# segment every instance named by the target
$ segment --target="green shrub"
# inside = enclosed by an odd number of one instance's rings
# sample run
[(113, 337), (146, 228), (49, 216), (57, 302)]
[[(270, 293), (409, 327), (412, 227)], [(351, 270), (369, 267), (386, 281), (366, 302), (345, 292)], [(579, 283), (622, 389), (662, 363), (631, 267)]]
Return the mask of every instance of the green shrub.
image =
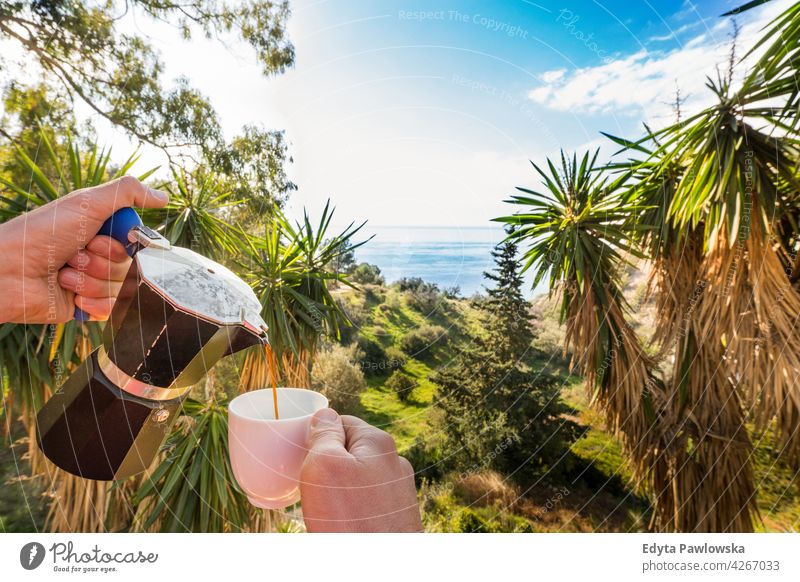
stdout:
[(331, 407), (343, 414), (349, 414), (357, 411), (360, 395), (366, 387), (364, 375), (357, 363), (362, 356), (356, 345), (346, 347), (336, 344), (323, 347), (317, 352), (312, 369), (312, 388), (320, 392), (329, 399)]
[(427, 315), (432, 313), (440, 306), (441, 296), (438, 290), (422, 290), (409, 293), (407, 301), (410, 307), (423, 314)]
[(422, 485), (423, 481), (430, 481), (440, 482), (444, 476), (446, 460), (441, 447), (432, 445), (421, 438), (417, 437), (413, 445), (401, 453), (411, 464), (415, 472), (414, 476), (418, 486)]
[(393, 371), (401, 368), (406, 364), (407, 360), (406, 354), (395, 346), (391, 346), (385, 349), (386, 357), (386, 367), (387, 371)]
[(478, 513), (471, 509), (463, 509), (458, 515), (454, 521), (453, 528), (453, 532), (464, 533), (494, 533), (498, 531), (495, 525), (481, 517)]
[(409, 376), (401, 370), (398, 369), (393, 372), (386, 382), (386, 387), (396, 393), (401, 402), (407, 402), (410, 398), (412, 391), (418, 384)]
[(358, 345), (362, 355), (358, 363), (364, 373), (367, 377), (375, 377), (384, 376), (389, 373), (402, 367), (406, 363), (407, 359), (406, 355), (394, 346), (384, 349), (379, 343), (361, 336), (358, 340)]
[(460, 286), (455, 286), (447, 287), (443, 289), (442, 293), (446, 298), (451, 299), (458, 299), (461, 295), (461, 290)]
[(363, 301), (356, 299), (345, 300), (338, 296), (335, 300), (340, 309), (344, 312), (351, 325), (341, 325), (339, 329), (340, 335), (338, 341), (343, 345), (348, 345), (352, 343), (356, 337), (359, 329), (363, 324), (367, 316)]
[(434, 311), (437, 307), (442, 297), (442, 295), (437, 284), (433, 283), (429, 283), (418, 277), (402, 278), (397, 281), (396, 286), (402, 292), (406, 293), (407, 301), (410, 307), (424, 314), (428, 314)]
[(359, 362), (360, 367), (366, 376), (379, 376), (386, 372), (384, 363), (387, 358), (385, 349), (378, 343), (363, 336), (358, 338), (357, 343), (362, 355)]
[(421, 359), (430, 353), (430, 347), (436, 343), (445, 341), (445, 330), (440, 326), (434, 326), (425, 324), (404, 334), (400, 341), (400, 348), (407, 354), (413, 357)]
[(382, 285), (386, 282), (378, 266), (362, 262), (355, 269), (351, 275), (350, 278), (353, 282), (361, 284), (371, 284)]
[(386, 298), (386, 293), (381, 291), (379, 287), (364, 287), (364, 294), (365, 302), (375, 303), (379, 304), (384, 302)]

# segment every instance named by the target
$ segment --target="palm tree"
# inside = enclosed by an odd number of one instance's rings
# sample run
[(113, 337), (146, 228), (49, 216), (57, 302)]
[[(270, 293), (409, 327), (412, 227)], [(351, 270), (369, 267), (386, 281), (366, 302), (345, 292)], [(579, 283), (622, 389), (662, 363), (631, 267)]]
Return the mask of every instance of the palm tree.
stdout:
[[(337, 272), (335, 265), (338, 259), (367, 242), (352, 244), (351, 240), (364, 225), (356, 226), (352, 223), (340, 233), (331, 237), (327, 235), (334, 212), (328, 201), (324, 208), (318, 225), (314, 228), (306, 212), (302, 224), (293, 224), (278, 210), (267, 225), (263, 238), (248, 237), (244, 257), (239, 265), (261, 301), (263, 306), (262, 314), (269, 327), (270, 344), (269, 353), (270, 362), (255, 348), (247, 355), (242, 372), (242, 388), (246, 390), (269, 385), (282, 380), (295, 387), (308, 387), (312, 362), (319, 340), (323, 336), (338, 338), (341, 326), (350, 324), (345, 313), (333, 297), (329, 286), (340, 283), (352, 287), (345, 274)], [(270, 370), (275, 371), (276, 377), (270, 376)]]
[(142, 531), (162, 531), (177, 532), (194, 531), (207, 532), (244, 531), (250, 526), (250, 504), (234, 478), (228, 454), (227, 402), (213, 399), (207, 402), (190, 399), (184, 402), (182, 414), (175, 429), (165, 444), (161, 460), (146, 476), (132, 501), (137, 509), (132, 528)]
[(511, 197), (509, 203), (525, 206), (529, 210), (496, 219), (515, 227), (509, 238), (527, 243), (524, 269), (535, 267), (534, 286), (548, 276), (550, 292), (561, 296), (560, 322), (566, 325), (565, 352), (571, 347), (575, 364), (583, 371), (591, 399), (604, 412), (608, 425), (623, 438), (623, 443), (633, 460), (633, 466), (641, 478), (645, 477), (657, 456), (659, 434), (656, 426), (665, 401), (663, 385), (654, 373), (655, 362), (646, 354), (638, 338), (625, 319), (630, 311), (619, 284), (621, 270), (631, 259), (642, 256), (623, 228), (630, 217), (643, 209), (624, 197), (620, 179), (609, 183), (596, 168), (597, 151), (593, 156), (584, 153), (579, 163), (577, 156), (567, 159), (562, 152), (560, 169), (548, 159), (548, 172), (533, 164), (534, 168), (543, 179), (544, 192), (518, 187), (522, 194)]
[[(537, 280), (550, 273), (550, 290), (563, 292), (562, 319), (567, 323), (567, 339), (613, 428), (621, 435), (654, 504), (654, 529), (687, 531), (750, 531), (757, 513), (748, 421), (754, 420), (758, 429), (774, 426), (783, 458), (800, 463), (800, 399), (795, 382), (800, 372), (799, 330), (800, 296), (794, 286), (798, 232), (797, 166), (800, 150), (795, 131), (798, 108), (796, 46), (786, 42), (800, 31), (800, 9), (795, 5), (780, 16), (760, 43), (773, 42), (739, 90), (732, 89), (731, 71), (707, 82), (717, 101), (711, 107), (637, 141), (614, 138), (630, 159), (596, 170), (585, 155), (579, 168), (575, 159), (543, 175), (548, 193), (513, 197), (509, 202), (531, 208), (500, 220), (520, 226), (514, 236), (528, 242), (528, 266), (537, 266)], [(619, 287), (619, 266), (629, 257), (642, 257), (650, 262), (650, 288), (655, 297), (658, 318), (652, 342), (658, 355), (649, 359), (624, 321), (628, 314)], [(602, 175), (618, 174), (611, 184)]]
[(218, 259), (224, 258), (236, 253), (240, 245), (237, 232), (228, 222), (228, 215), (232, 208), (244, 202), (234, 199), (214, 174), (200, 167), (188, 173), (184, 168), (172, 167), (171, 172), (173, 180), (163, 186), (169, 193), (169, 203), (165, 208), (147, 210), (144, 214), (143, 220), (161, 232), (172, 244), (193, 250), (207, 257)]

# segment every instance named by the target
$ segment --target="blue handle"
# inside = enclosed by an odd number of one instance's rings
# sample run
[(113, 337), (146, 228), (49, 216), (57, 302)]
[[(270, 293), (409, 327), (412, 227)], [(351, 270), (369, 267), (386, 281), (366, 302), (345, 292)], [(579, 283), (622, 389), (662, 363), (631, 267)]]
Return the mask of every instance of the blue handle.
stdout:
[[(117, 211), (108, 219), (103, 224), (97, 234), (112, 237), (124, 245), (129, 256), (132, 256), (135, 250), (135, 245), (131, 244), (128, 239), (128, 233), (132, 227), (143, 225), (137, 212), (132, 207), (126, 207)], [(85, 322), (89, 320), (91, 316), (77, 307), (75, 307), (74, 314), (74, 319), (80, 322)]]

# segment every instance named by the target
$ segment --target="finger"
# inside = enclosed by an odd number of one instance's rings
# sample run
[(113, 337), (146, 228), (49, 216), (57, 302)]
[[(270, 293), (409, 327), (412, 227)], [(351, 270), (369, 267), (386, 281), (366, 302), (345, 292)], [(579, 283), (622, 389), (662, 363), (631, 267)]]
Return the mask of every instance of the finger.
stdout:
[(124, 245), (117, 240), (111, 237), (103, 235), (97, 235), (89, 241), (86, 246), (86, 250), (115, 262), (121, 262), (126, 261), (129, 257)]
[(93, 298), (76, 295), (74, 299), (74, 305), (89, 314), (92, 320), (104, 320), (108, 319), (116, 301), (114, 297)]
[(114, 281), (124, 281), (130, 266), (131, 259), (126, 256), (124, 261), (116, 262), (94, 253), (82, 250), (77, 253), (68, 261), (68, 265), (78, 271), (94, 278), (103, 279)]
[(341, 417), (346, 436), (346, 448), (355, 457), (365, 458), (387, 456), (395, 457), (397, 453), (395, 441), (388, 433), (369, 424), (361, 419), (353, 416), (346, 415)]
[(318, 411), (312, 416), (308, 440), (309, 451), (314, 451), (329, 454), (346, 454), (345, 443), (345, 431), (340, 416), (332, 409), (326, 408)]
[(79, 271), (70, 267), (67, 267), (60, 270), (58, 276), (58, 281), (61, 287), (67, 290), (73, 291), (77, 294), (86, 297), (95, 298), (116, 297), (121, 287), (122, 283), (118, 281), (110, 281), (106, 279), (93, 277)]

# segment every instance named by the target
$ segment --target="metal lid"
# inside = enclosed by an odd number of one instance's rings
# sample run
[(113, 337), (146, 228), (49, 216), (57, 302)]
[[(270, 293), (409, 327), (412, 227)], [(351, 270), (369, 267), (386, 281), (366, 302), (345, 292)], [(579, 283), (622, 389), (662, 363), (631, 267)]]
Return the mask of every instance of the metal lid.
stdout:
[(163, 248), (153, 245), (141, 249), (135, 254), (139, 275), (152, 287), (180, 309), (221, 325), (243, 325), (258, 335), (267, 332), (267, 326), (260, 314), (262, 307), (252, 289), (234, 273), (222, 265), (188, 249), (174, 246)]

